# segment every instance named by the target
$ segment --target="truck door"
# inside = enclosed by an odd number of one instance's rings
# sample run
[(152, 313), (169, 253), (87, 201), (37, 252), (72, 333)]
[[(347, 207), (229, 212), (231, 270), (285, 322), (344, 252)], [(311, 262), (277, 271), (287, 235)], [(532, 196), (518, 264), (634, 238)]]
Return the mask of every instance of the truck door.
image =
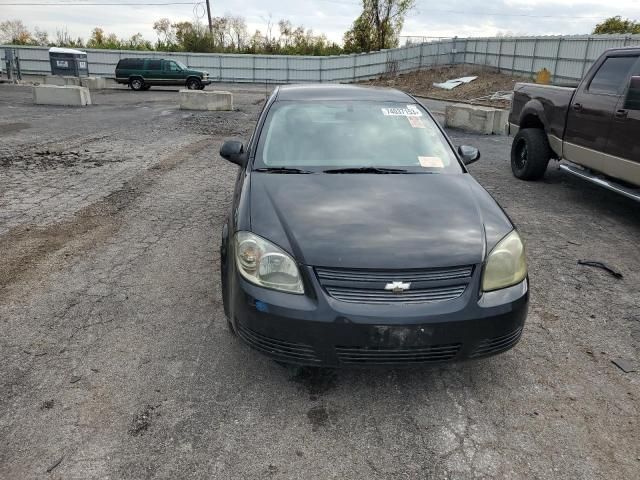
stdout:
[(162, 84), (161, 67), (161, 60), (157, 60), (148, 59), (146, 62), (145, 81), (151, 85), (155, 85)]
[(617, 177), (634, 184), (640, 186), (640, 142), (637, 138), (640, 134), (640, 60), (637, 60), (630, 74), (626, 79), (626, 87), (623, 95), (620, 99), (614, 114), (613, 127), (610, 134), (606, 152), (612, 156), (612, 162), (619, 164)]
[(176, 62), (171, 60), (163, 60), (163, 75), (167, 80), (167, 84), (176, 85), (181, 85), (185, 82), (183, 70), (178, 66)]
[(607, 147), (609, 134), (612, 128), (612, 119), (629, 78), (629, 73), (632, 67), (637, 60), (637, 56), (624, 55), (624, 52), (615, 52), (603, 59), (591, 70), (588, 77), (584, 79), (576, 92), (567, 116), (567, 122), (564, 139), (564, 156), (568, 160), (599, 170), (600, 157)]

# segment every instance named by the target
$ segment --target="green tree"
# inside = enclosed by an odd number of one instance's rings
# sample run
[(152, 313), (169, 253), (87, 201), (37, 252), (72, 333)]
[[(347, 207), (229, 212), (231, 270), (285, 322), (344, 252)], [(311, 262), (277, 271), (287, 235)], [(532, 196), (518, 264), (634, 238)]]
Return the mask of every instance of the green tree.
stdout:
[(596, 25), (595, 29), (593, 30), (593, 34), (640, 34), (640, 23), (632, 20), (626, 19), (623, 20), (621, 16), (615, 16), (606, 19), (602, 22)]
[(398, 47), (399, 41), (398, 37), (407, 14), (415, 5), (415, 0), (362, 0), (362, 13), (354, 22), (351, 29), (345, 33), (344, 38), (346, 52), (360, 52)]

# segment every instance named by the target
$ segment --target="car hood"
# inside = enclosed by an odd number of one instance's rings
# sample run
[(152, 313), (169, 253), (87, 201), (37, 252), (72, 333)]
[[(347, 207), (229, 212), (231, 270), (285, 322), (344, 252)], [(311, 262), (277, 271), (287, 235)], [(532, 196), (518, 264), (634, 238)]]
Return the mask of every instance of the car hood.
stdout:
[(394, 269), (440, 267), (481, 263), (490, 248), (513, 228), (508, 218), (486, 191), (468, 174), (279, 174), (251, 172), (250, 187), (250, 223), (252, 231), (278, 245), (293, 255), (301, 264), (329, 267)]

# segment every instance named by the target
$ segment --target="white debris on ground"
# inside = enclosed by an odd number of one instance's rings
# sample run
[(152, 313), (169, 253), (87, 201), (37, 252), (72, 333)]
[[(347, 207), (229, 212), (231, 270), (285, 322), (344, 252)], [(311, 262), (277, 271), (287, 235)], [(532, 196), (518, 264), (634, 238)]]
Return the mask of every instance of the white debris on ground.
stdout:
[(497, 91), (493, 93), (494, 94), (469, 99), (470, 102), (485, 100), (493, 101), (497, 100), (501, 100), (512, 101), (513, 97), (513, 91)]
[(444, 82), (440, 83), (433, 83), (433, 87), (441, 88), (447, 90), (451, 90), (463, 84), (469, 83), (478, 78), (477, 76), (467, 76), (469, 77), (464, 77), (448, 80)]

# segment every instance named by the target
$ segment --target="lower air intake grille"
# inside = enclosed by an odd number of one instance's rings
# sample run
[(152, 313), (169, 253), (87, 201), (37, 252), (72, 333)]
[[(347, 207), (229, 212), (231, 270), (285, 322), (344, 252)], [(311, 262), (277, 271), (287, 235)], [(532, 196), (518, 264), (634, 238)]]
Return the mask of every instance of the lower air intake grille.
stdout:
[(335, 349), (340, 362), (344, 364), (359, 365), (389, 365), (431, 363), (447, 361), (453, 359), (457, 354), (461, 347), (461, 343), (456, 344), (438, 345), (401, 349), (389, 348), (377, 348), (355, 347), (336, 346)]
[(520, 339), (522, 331), (522, 326), (509, 334), (498, 337), (483, 340), (474, 351), (470, 354), (470, 358), (486, 356), (503, 352), (513, 347)]
[(268, 337), (258, 333), (244, 326), (238, 322), (237, 327), (238, 334), (244, 341), (257, 350), (261, 351), (275, 357), (285, 360), (304, 362), (318, 362), (320, 361), (312, 347), (308, 345), (292, 343), (281, 340)]

